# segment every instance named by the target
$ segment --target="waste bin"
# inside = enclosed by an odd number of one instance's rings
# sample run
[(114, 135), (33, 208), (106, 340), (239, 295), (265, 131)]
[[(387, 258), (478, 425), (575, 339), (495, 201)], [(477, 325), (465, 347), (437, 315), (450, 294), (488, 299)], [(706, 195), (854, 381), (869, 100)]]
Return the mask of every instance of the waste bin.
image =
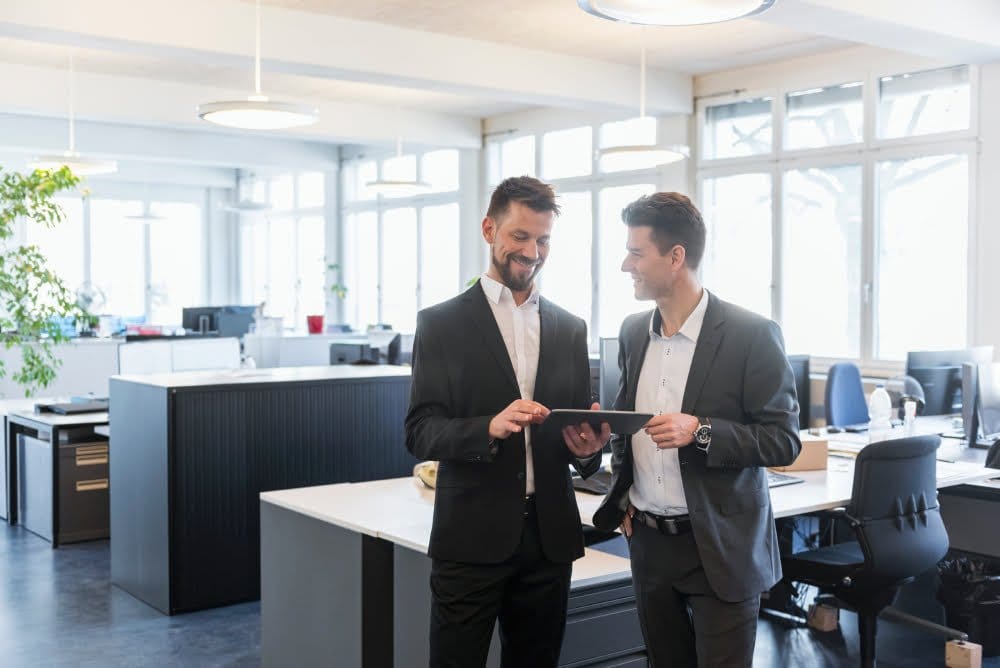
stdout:
[(982, 645), (984, 656), (991, 657), (1000, 655), (1000, 567), (984, 559), (963, 558), (947, 559), (940, 562), (938, 566), (940, 581), (937, 597), (944, 607), (947, 626), (967, 633), (971, 641)]

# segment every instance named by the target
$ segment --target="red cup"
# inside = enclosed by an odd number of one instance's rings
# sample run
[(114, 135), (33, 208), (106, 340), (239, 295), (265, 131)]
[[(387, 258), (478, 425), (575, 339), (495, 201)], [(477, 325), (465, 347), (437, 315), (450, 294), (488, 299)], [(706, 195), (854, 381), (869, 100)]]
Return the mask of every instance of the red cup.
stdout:
[(323, 333), (324, 317), (323, 315), (307, 315), (306, 317), (308, 330), (309, 334), (319, 334)]

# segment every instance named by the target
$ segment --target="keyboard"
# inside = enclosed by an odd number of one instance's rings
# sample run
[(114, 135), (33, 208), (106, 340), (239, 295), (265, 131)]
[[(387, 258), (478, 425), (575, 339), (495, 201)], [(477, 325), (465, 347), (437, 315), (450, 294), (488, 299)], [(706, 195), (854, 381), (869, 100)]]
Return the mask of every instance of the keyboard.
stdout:
[(770, 488), (805, 482), (804, 479), (769, 470), (767, 470), (768, 487)]

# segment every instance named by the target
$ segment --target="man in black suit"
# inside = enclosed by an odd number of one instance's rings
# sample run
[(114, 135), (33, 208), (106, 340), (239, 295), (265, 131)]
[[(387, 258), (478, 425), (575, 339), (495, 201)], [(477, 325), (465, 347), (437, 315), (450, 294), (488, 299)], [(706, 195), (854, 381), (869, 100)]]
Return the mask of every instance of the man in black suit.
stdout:
[(481, 230), (491, 249), (491, 266), (475, 285), (457, 297), (419, 313), (414, 344), (411, 403), (406, 422), (406, 446), (419, 459), (439, 460), (429, 554), (432, 559), (431, 585), (430, 662), (432, 666), (480, 666), (485, 663), (495, 622), (499, 619), (503, 667), (556, 666), (564, 633), (572, 561), (584, 554), (579, 514), (568, 465), (573, 465), (584, 477), (599, 469), (601, 447), (611, 436), (606, 423), (598, 434), (587, 424), (561, 430), (545, 423), (551, 408), (598, 409), (591, 401), (586, 323), (538, 295), (534, 280), (548, 253), (550, 233), (558, 208), (552, 188), (532, 177), (509, 178), (495, 189)]
[(630, 437), (613, 437), (613, 486), (594, 518), (596, 527), (610, 530), (620, 525), (630, 540), (630, 554), (640, 622), (652, 666), (751, 666), (760, 598), (781, 576), (779, 554), (764, 467), (791, 464), (801, 448), (794, 377), (784, 352), (780, 328), (773, 322), (715, 297), (701, 286), (696, 272), (705, 247), (705, 227), (700, 214), (688, 198), (678, 193), (657, 193), (631, 203), (621, 214), (628, 229), (627, 254), (621, 269), (631, 274), (637, 299), (655, 299), (656, 309), (628, 317), (621, 327), (619, 361), (622, 376), (614, 408), (655, 414), (643, 430)]

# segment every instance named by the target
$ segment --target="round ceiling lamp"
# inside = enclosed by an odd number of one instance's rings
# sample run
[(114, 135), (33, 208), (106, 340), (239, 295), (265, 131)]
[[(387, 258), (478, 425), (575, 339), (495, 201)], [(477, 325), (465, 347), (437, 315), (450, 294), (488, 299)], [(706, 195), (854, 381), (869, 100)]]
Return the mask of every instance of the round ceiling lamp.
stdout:
[(68, 149), (60, 154), (50, 154), (40, 156), (31, 162), (30, 166), (35, 169), (54, 171), (66, 166), (74, 174), (78, 176), (86, 176), (113, 173), (117, 171), (117, 162), (113, 160), (106, 160), (81, 156), (75, 149), (75, 70), (74, 55), (71, 51), (69, 59), (68, 132)]
[(774, 5), (775, 0), (577, 0), (578, 6), (591, 15), (610, 20), (636, 24), (666, 26), (684, 26), (717, 23), (757, 15), (767, 10)]
[[(405, 197), (418, 195), (428, 191), (432, 188), (429, 183), (413, 179), (392, 179), (380, 178), (364, 184), (376, 195), (387, 197)], [(397, 134), (396, 145), (396, 158), (400, 158), (402, 154), (402, 143), (401, 136)]]
[(233, 100), (210, 102), (197, 106), (198, 116), (208, 122), (227, 127), (255, 130), (268, 130), (285, 129), (305, 126), (317, 123), (319, 115), (317, 108), (306, 105), (270, 99), (261, 93), (261, 29), (260, 0), (256, 0), (255, 13), (255, 93), (244, 100)]

